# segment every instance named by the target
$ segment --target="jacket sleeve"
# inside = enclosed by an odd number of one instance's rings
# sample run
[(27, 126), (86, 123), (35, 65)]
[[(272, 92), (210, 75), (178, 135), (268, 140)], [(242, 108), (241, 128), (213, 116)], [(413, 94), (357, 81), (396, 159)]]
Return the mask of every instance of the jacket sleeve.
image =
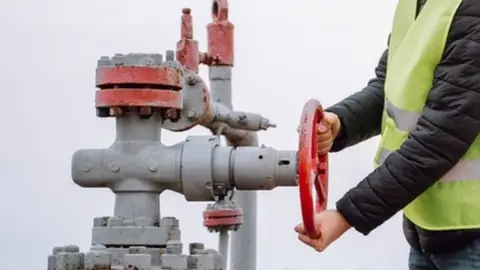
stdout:
[(339, 117), (341, 123), (341, 130), (334, 143), (331, 152), (337, 152), (347, 147), (352, 146), (379, 134), (380, 134), (382, 116), (384, 101), (384, 86), (388, 53), (387, 49), (382, 55), (375, 70), (376, 77), (370, 80), (367, 86), (362, 90), (353, 94), (340, 102), (325, 110), (334, 113)]
[[(479, 134), (480, 128), (480, 29), (480, 19), (470, 16), (462, 21), (461, 27), (456, 27), (452, 23), (451, 32), (442, 59), (435, 69), (433, 84), (424, 109), (415, 129), (410, 134), (399, 150), (394, 152), (375, 170), (337, 202), (337, 209), (355, 229), (366, 235), (406, 206), (448, 172), (462, 157)], [(465, 20), (470, 20), (470, 25), (464, 25)]]

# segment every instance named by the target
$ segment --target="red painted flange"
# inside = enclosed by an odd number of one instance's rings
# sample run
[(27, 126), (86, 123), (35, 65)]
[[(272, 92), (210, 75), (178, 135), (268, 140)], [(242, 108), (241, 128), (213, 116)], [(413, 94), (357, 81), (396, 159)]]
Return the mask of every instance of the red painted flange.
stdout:
[(97, 90), (95, 100), (96, 108), (111, 107), (139, 107), (144, 106), (160, 108), (169, 108), (182, 109), (182, 96), (179, 91), (152, 89), (129, 89), (115, 88), (117, 89)]
[(151, 85), (168, 87), (172, 89), (178, 90), (182, 88), (182, 76), (180, 71), (176, 69), (168, 67), (158, 67), (136, 66), (117, 66), (115, 67), (101, 67), (96, 69), (96, 86), (103, 89), (107, 88), (111, 88), (110, 86), (129, 84), (132, 85)]
[(96, 71), (96, 86), (101, 89), (97, 91), (95, 100), (96, 104), (96, 108), (123, 107), (144, 107), (165, 108), (182, 109), (183, 102), (181, 93), (179, 91), (182, 87), (182, 75), (180, 70), (169, 67), (133, 66), (109, 66), (107, 67), (99, 67)]
[[(319, 232), (315, 225), (315, 214), (320, 212), (326, 209), (328, 190), (328, 155), (318, 155), (317, 136), (318, 123), (323, 119), (324, 115), (323, 109), (319, 101), (312, 99), (305, 104), (303, 109), (299, 131), (300, 132), (298, 157), (299, 183), (301, 206), (303, 221), (307, 234), (311, 237), (319, 237)], [(312, 189), (316, 190), (316, 199), (312, 194)]]
[(226, 227), (242, 225), (243, 221), (243, 211), (240, 209), (208, 209), (203, 212), (204, 222), (204, 226), (210, 229), (218, 229)]

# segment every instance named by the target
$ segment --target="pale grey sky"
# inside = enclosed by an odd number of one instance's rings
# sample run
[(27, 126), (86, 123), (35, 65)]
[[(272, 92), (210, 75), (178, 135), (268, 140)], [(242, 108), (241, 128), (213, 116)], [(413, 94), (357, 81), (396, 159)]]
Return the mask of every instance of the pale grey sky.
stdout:
[[(174, 48), (179, 36), (180, 9), (186, 6), (193, 8), (196, 37), (204, 50), (206, 43), (206, 25), (210, 20), (210, 0), (105, 0), (99, 1), (25, 0), (0, 2), (0, 49), (2, 58), (0, 99), (5, 113), (0, 132), (1, 149), (0, 153), (1, 169), (0, 207), (3, 214), (0, 220), (0, 256), (3, 269), (44, 269), (52, 246), (72, 243), (88, 250), (93, 217), (113, 213), (113, 196), (109, 190), (81, 189), (70, 180), (71, 153), (80, 148), (108, 147), (114, 137), (113, 119), (96, 119), (94, 107), (94, 75), (97, 59), (101, 56), (132, 52), (162, 52)], [(260, 113), (278, 124), (278, 128), (260, 134), (261, 143), (281, 149), (296, 149), (298, 143), (296, 129), (303, 102), (310, 98), (317, 98), (327, 106), (362, 88), (373, 74), (373, 68), (385, 47), (396, 1), (362, 0), (324, 1), (230, 0), (230, 16), (235, 25), (236, 65), (234, 72), (234, 106), (238, 109)], [(321, 255), (299, 243), (292, 228), (301, 220), (297, 188), (285, 188), (259, 194), (258, 270), (298, 270), (317, 269), (340, 270), (405, 270), (408, 250), (401, 229), (401, 219), (397, 216), (366, 238), (352, 230)], [(330, 206), (372, 170), (372, 160), (377, 140), (373, 140), (333, 156), (331, 160)], [(216, 247), (216, 235), (208, 233), (202, 226), (201, 214), (205, 203), (186, 203), (181, 195), (166, 192), (161, 198), (162, 215), (174, 215), (180, 219), (184, 243), (201, 240), (211, 247)], [(166, 145), (182, 140), (188, 134), (207, 132), (199, 128), (187, 133), (166, 133), (163, 138)]]

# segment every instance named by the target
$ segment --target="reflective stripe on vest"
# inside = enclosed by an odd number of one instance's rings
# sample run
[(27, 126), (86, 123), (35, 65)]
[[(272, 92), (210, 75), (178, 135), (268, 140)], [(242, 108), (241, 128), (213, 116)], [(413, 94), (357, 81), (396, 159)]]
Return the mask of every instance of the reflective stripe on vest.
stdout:
[[(467, 181), (472, 180), (478, 181), (480, 178), (480, 164), (479, 160), (465, 160), (456, 164), (447, 174), (442, 177), (439, 181), (443, 182), (456, 181)], [(378, 162), (379, 164), (383, 163), (386, 158), (393, 152), (386, 149), (381, 149), (378, 155)]]
[(384, 109), (389, 117), (393, 119), (397, 128), (403, 131), (410, 132), (414, 130), (416, 126), (417, 122), (421, 115), (421, 113), (412, 112), (395, 107), (394, 105), (387, 100), (385, 100), (384, 103)]

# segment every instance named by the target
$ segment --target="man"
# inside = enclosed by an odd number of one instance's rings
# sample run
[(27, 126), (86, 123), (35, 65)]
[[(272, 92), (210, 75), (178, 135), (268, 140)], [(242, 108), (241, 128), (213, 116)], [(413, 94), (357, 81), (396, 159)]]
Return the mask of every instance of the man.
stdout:
[(377, 168), (336, 203), (336, 210), (327, 210), (317, 215), (316, 220), (321, 236), (317, 239), (309, 239), (301, 223), (295, 228), (300, 240), (321, 252), (352, 227), (365, 236), (402, 209), (404, 214), (404, 232), (410, 247), (409, 270), (460, 270), (480, 269), (480, 32), (480, 0), (399, 0), (387, 51), (383, 54), (376, 69), (376, 78), (372, 79), (364, 89), (328, 109), (319, 129), (319, 149), (320, 153), (336, 152), (380, 134), (382, 138), (375, 160)]

